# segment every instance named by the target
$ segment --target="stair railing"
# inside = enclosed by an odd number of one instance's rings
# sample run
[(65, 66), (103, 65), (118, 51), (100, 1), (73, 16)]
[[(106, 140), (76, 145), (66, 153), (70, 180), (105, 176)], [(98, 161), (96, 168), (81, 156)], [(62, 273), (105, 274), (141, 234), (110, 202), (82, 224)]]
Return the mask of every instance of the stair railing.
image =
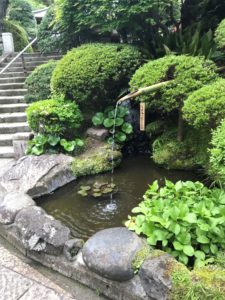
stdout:
[(22, 61), (22, 64), (25, 75), (27, 73), (25, 61), (24, 55), (23, 55), (25, 51), (37, 41), (37, 37), (31, 41), (27, 46), (12, 59), (0, 72), (0, 74), (4, 73), (17, 59), (21, 57)]

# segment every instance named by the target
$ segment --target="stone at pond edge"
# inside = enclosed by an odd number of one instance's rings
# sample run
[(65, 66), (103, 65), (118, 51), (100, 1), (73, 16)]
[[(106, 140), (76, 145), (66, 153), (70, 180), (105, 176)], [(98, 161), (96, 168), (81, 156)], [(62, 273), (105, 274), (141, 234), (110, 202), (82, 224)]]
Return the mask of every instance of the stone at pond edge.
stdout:
[(69, 240), (65, 243), (63, 251), (64, 256), (68, 259), (66, 260), (72, 261), (76, 259), (76, 255), (77, 255), (80, 249), (82, 249), (83, 245), (84, 245), (84, 241), (81, 239), (75, 238), (70, 240)]
[(85, 244), (82, 251), (83, 257), (85, 263), (91, 270), (100, 275), (106, 278), (118, 281), (125, 281), (130, 279), (134, 276), (134, 272), (132, 268), (132, 261), (134, 258), (136, 253), (142, 249), (145, 245), (144, 241), (134, 233), (125, 228), (121, 227), (117, 228), (106, 229), (98, 232), (89, 239)]
[(90, 128), (89, 128), (86, 133), (86, 135), (89, 137), (93, 137), (91, 138), (96, 139), (100, 141), (104, 141), (105, 139), (108, 135), (108, 130), (103, 128), (104, 129)]
[(53, 155), (49, 155), (45, 154), (40, 156), (25, 156), (20, 159), (16, 162), (13, 165), (0, 179), (2, 186), (9, 192), (15, 191), (22, 192), (28, 194), (32, 197), (38, 197), (42, 195), (47, 194), (64, 185), (76, 179), (76, 177), (72, 174), (71, 169), (71, 164), (73, 160), (73, 157), (68, 156), (61, 154)]
[(42, 251), (49, 254), (58, 255), (62, 253), (64, 245), (70, 237), (70, 232), (69, 228), (63, 225), (58, 221), (51, 216), (47, 215), (43, 209), (39, 207), (34, 206), (28, 208), (22, 209), (16, 216), (14, 224), (12, 225), (17, 233), (21, 239), (26, 249), (31, 250), (38, 251), (38, 252)]
[(157, 257), (150, 258), (144, 261), (139, 271), (139, 274), (141, 281), (143, 287), (148, 296), (152, 299), (159, 300), (168, 300), (170, 292), (172, 288), (172, 281), (168, 267), (172, 261), (176, 262), (169, 254), (165, 254)]
[(35, 206), (36, 205), (32, 198), (29, 196), (23, 193), (16, 192), (12, 192), (7, 194), (6, 194), (4, 198), (0, 201), (0, 223), (3, 224), (9, 224), (13, 223), (16, 215), (21, 209), (31, 206)]

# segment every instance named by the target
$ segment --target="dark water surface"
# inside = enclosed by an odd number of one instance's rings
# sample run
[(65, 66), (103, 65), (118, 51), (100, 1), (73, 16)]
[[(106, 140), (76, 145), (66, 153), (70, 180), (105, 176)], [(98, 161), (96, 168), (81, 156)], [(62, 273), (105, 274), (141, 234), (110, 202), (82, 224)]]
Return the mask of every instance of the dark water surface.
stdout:
[(39, 205), (46, 210), (46, 212), (52, 215), (70, 228), (73, 235), (81, 238), (86, 239), (101, 229), (113, 227), (117, 226), (121, 226), (126, 219), (132, 208), (136, 206), (142, 199), (143, 195), (150, 184), (157, 179), (163, 184), (165, 178), (175, 182), (178, 180), (191, 180), (195, 181), (199, 179), (197, 175), (193, 172), (175, 171), (170, 171), (157, 167), (147, 155), (141, 155), (133, 157), (125, 158), (120, 167), (116, 169), (113, 178), (117, 191), (115, 194), (97, 198), (91, 196), (83, 197), (77, 194), (81, 185), (90, 185), (96, 182), (111, 182), (111, 173), (89, 177), (84, 177), (58, 190), (54, 193), (48, 196), (44, 197), (39, 201)]

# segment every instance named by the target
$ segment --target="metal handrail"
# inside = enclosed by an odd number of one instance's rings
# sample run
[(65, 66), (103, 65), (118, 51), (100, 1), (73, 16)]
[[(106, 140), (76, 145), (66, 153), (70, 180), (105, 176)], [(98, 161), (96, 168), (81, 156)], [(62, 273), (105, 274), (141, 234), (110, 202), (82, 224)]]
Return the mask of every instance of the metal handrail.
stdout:
[[(25, 48), (12, 59), (12, 61), (8, 62), (10, 63), (6, 65), (0, 72), (0, 74), (4, 73), (20, 56), (22, 56), (25, 51), (37, 41), (37, 37), (29, 43)], [(24, 63), (24, 60), (21, 61)], [(24, 64), (24, 68), (25, 70), (25, 66)]]

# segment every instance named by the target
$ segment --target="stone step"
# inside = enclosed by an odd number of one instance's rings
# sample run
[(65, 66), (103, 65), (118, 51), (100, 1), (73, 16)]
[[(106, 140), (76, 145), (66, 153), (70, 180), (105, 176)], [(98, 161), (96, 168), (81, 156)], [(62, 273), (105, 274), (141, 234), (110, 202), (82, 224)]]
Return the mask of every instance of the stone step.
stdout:
[(0, 78), (0, 84), (15, 83), (24, 83), (26, 79), (26, 78), (25, 76), (21, 77), (23, 76), (19, 77), (12, 77), (4, 78)]
[[(13, 136), (16, 134), (0, 134), (0, 146), (12, 146), (13, 144)], [(24, 136), (25, 139), (28, 139), (30, 135), (30, 132), (23, 132), (25, 133), (20, 133), (20, 135)]]
[[(14, 67), (13, 65), (9, 67), (6, 71), (9, 73), (15, 72), (16, 73), (20, 72), (21, 73), (23, 72), (24, 74), (24, 70), (23, 67), (19, 66), (20, 67)], [(27, 66), (26, 69), (27, 72), (32, 72), (35, 68), (37, 66)], [(1, 67), (0, 72), (2, 69)], [(4, 71), (3, 75), (5, 73)], [(0, 75), (2, 75), (1, 73)]]
[[(43, 56), (29, 57), (25, 57), (25, 61), (27, 62), (31, 62), (33, 61), (37, 62), (42, 61), (48, 62), (50, 60), (59, 60), (62, 56), (51, 55), (49, 56)], [(19, 58), (14, 62), (22, 62), (22, 60), (23, 59)]]
[[(28, 67), (33, 67), (31, 66), (35, 67), (41, 64), (43, 64), (49, 61), (47, 60), (41, 60), (37, 61), (25, 61), (25, 66)], [(18, 67), (23, 68), (23, 66), (22, 61), (16, 61), (8, 68), (10, 69), (12, 67)], [(1, 66), (1, 68), (3, 68), (9, 64), (7, 63), (2, 63)]]
[(20, 112), (24, 112), (28, 106), (27, 104), (23, 103), (17, 103), (13, 104), (1, 104), (0, 107), (0, 113), (7, 113)]
[(0, 96), (0, 107), (3, 104), (11, 104), (20, 103), (24, 103), (24, 96)]
[(1, 78), (17, 77), (27, 77), (31, 72), (32, 71), (28, 71), (27, 73), (22, 72), (24, 71), (20, 72), (7, 72), (9, 71), (5, 72), (1, 74), (0, 75)]
[(16, 89), (23, 89), (24, 87), (24, 83), (1, 83), (0, 81), (0, 90)]
[(1, 146), (0, 149), (0, 158), (14, 158), (14, 151), (12, 145), (11, 147), (9, 146)]
[(16, 133), (19, 132), (30, 132), (30, 128), (29, 128), (27, 123), (25, 122), (19, 122), (17, 123), (1, 123), (0, 126), (0, 134)]
[(27, 91), (27, 89), (8, 89), (4, 90), (0, 89), (0, 95), (1, 97), (6, 96), (22, 96), (26, 95)]
[(26, 113), (24, 112), (16, 112), (14, 113), (4, 113), (0, 114), (0, 123), (4, 123), (21, 122), (26, 122)]

